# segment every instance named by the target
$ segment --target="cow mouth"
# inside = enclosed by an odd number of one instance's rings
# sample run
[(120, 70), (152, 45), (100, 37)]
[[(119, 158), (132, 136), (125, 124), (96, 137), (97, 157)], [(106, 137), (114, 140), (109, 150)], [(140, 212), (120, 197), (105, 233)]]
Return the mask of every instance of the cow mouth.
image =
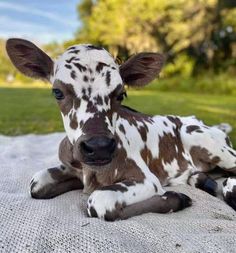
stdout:
[(83, 162), (86, 164), (92, 166), (101, 166), (106, 165), (110, 163), (111, 163), (112, 159), (111, 158), (109, 159), (103, 159), (89, 160)]

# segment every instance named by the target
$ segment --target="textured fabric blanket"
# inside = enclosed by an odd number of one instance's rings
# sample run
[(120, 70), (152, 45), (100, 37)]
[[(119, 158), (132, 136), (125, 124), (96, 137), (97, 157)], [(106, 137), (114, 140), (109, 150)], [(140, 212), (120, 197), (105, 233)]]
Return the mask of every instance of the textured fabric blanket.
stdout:
[(78, 252), (99, 253), (103, 252), (112, 253), (137, 252), (141, 253), (162, 252), (193, 252), (236, 253), (236, 213), (221, 200), (213, 197), (199, 190), (186, 186), (171, 188), (189, 195), (193, 200), (193, 206), (177, 213), (163, 214), (147, 214), (116, 222), (107, 222), (94, 218), (88, 218), (85, 212), (87, 196), (80, 191), (72, 191), (50, 200), (36, 200), (31, 198), (29, 194), (29, 183), (31, 178), (36, 171), (59, 164), (57, 152), (60, 141), (65, 134), (60, 133), (41, 136), (30, 135), (17, 137), (8, 137), (0, 136), (0, 252), (7, 253), (23, 253)]

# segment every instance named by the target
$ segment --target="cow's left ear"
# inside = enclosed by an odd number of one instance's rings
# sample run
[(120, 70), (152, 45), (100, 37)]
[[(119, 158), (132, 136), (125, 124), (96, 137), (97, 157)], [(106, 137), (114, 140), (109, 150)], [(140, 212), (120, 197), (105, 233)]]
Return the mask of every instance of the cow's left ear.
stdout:
[(35, 45), (31, 42), (23, 39), (13, 38), (12, 39), (8, 39), (6, 45), (6, 49), (10, 59), (17, 69), (22, 73), (27, 76), (32, 77), (38, 79), (42, 79), (49, 80), (51, 73), (52, 75), (53, 67), (53, 62), (51, 58), (45, 53)]
[(131, 57), (125, 62), (120, 66), (120, 73), (124, 83), (129, 85), (132, 86), (144, 86), (146, 85), (153, 80), (158, 76), (163, 65), (165, 61), (165, 59), (164, 55), (157, 53), (140, 53)]

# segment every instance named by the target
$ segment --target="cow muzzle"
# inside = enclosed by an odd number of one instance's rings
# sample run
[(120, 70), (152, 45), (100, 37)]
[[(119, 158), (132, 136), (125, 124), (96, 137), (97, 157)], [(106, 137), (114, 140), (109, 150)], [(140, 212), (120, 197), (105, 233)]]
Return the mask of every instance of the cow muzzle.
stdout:
[(86, 140), (81, 141), (79, 145), (80, 152), (83, 158), (83, 162), (88, 165), (99, 166), (105, 165), (110, 163), (112, 160), (117, 145), (115, 140), (116, 139), (105, 136), (96, 136), (90, 138)]

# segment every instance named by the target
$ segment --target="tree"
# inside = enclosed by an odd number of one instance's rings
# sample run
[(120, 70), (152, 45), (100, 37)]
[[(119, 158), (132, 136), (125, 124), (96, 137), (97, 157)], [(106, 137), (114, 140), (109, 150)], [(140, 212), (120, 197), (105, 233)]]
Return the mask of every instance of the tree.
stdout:
[(195, 59), (196, 63), (195, 68), (205, 67), (217, 69), (219, 64), (221, 66), (222, 59), (230, 58), (234, 56), (235, 49), (236, 13), (235, 1), (229, 0), (191, 0), (187, 1), (183, 0), (156, 0), (152, 1), (148, 0), (99, 0), (95, 1), (89, 0), (83, 0), (78, 6), (78, 11), (82, 23), (76, 35), (75, 41), (82, 42), (89, 42), (101, 45), (107, 48), (114, 54), (118, 54), (125, 58), (129, 55), (141, 51), (160, 51), (165, 53), (168, 57), (169, 61), (174, 61), (179, 55), (184, 53)]

